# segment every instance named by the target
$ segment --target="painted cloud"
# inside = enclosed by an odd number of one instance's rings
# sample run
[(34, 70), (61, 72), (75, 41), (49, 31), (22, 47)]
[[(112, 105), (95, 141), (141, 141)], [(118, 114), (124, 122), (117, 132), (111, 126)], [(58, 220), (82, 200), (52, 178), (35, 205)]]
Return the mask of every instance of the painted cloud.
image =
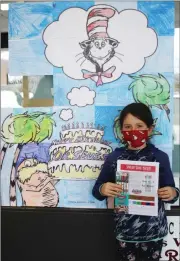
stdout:
[(88, 105), (92, 105), (94, 103), (94, 99), (96, 95), (94, 91), (89, 89), (88, 87), (84, 86), (83, 86), (79, 88), (74, 88), (68, 93), (67, 98), (69, 99), (70, 103), (70, 105), (74, 106), (75, 105), (79, 107), (84, 107)]
[(61, 119), (65, 121), (67, 121), (73, 118), (73, 111), (70, 109), (63, 109), (63, 111), (62, 109), (59, 116), (60, 118)]

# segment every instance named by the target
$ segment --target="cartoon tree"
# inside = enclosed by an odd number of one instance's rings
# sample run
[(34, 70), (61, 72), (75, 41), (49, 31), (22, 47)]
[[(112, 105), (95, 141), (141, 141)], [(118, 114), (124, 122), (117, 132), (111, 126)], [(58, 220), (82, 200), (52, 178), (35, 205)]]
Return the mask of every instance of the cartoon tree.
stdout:
[(30, 142), (34, 142), (39, 143), (43, 141), (48, 138), (49, 139), (51, 138), (53, 131), (53, 127), (57, 125), (55, 125), (55, 121), (51, 118), (53, 114), (47, 114), (43, 112), (37, 112), (28, 114), (25, 112), (24, 114), (12, 115), (12, 114), (7, 117), (3, 123), (1, 133), (1, 137), (5, 144), (2, 149), (1, 154), (1, 166), (2, 166), (5, 155), (7, 148), (14, 145), (14, 144), (18, 144), (15, 152), (14, 157), (10, 178), (10, 202), (11, 206), (16, 206), (16, 171), (15, 167), (21, 150), (24, 145)]
[(12, 147), (15, 144), (24, 144), (29, 142), (34, 139), (34, 138), (36, 134), (39, 130), (39, 125), (35, 122), (33, 117), (29, 117), (29, 116), (26, 111), (26, 113), (22, 114), (14, 115), (14, 117), (11, 113), (4, 121), (2, 125), (1, 133), (1, 137), (2, 139), (5, 143), (1, 151), (1, 166), (2, 168), (3, 161), (8, 147)]
[[(123, 142), (123, 137), (121, 132), (120, 121), (120, 116), (117, 116), (114, 121), (113, 129), (114, 131), (115, 138), (121, 142), (122, 144)], [(161, 132), (155, 130), (156, 124), (158, 119), (156, 119), (158, 118), (154, 119), (153, 127), (154, 127), (152, 132), (149, 136), (149, 138), (150, 138), (155, 135), (162, 135), (162, 133), (159, 133)], [(119, 115), (121, 111), (120, 109), (119, 113)]]
[(128, 89), (130, 90), (132, 89), (133, 96), (135, 101), (138, 103), (143, 103), (151, 108), (152, 106), (156, 106), (160, 109), (164, 109), (167, 115), (169, 122), (170, 120), (170, 116), (169, 118), (170, 110), (168, 104), (170, 101), (170, 85), (166, 78), (162, 75), (158, 73), (158, 76), (154, 75), (146, 75), (134, 76), (130, 76), (130, 77), (135, 80), (129, 85)]
[[(41, 142), (48, 138), (49, 139), (50, 139), (53, 133), (53, 129), (56, 125), (55, 121), (52, 119), (52, 115), (55, 113), (49, 114), (45, 113), (41, 113), (36, 119), (37, 122), (40, 128), (40, 130), (41, 131), (37, 132), (34, 142), (40, 143)], [(31, 116), (35, 115), (35, 117), (37, 113), (33, 113), (35, 114), (31, 114)]]

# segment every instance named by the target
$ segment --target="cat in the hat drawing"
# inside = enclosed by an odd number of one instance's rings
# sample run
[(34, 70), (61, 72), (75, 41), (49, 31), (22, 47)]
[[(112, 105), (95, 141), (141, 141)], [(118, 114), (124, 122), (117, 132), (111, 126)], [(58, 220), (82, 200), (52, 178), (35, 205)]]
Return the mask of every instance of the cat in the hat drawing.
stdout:
[(89, 79), (95, 82), (97, 86), (116, 81), (123, 75), (129, 75), (137, 72), (143, 68), (146, 63), (146, 59), (154, 54), (158, 45), (158, 40), (156, 32), (148, 26), (148, 17), (138, 10), (130, 9), (125, 9), (120, 11), (113, 7), (108, 5), (95, 5), (86, 10), (79, 7), (68, 8), (61, 13), (58, 19), (49, 24), (42, 34), (43, 40), (46, 46), (45, 51), (45, 56), (48, 62), (58, 68), (62, 68), (63, 73), (72, 79), (79, 80)]
[[(115, 10), (109, 7), (100, 8), (95, 6), (89, 13), (87, 19), (87, 32), (89, 39), (86, 40), (80, 43), (80, 45), (83, 50), (83, 54), (86, 59), (92, 63), (95, 67), (96, 72), (91, 72), (86, 70), (82, 70), (83, 76), (86, 79), (90, 78), (96, 82), (96, 86), (102, 85), (103, 81), (102, 77), (112, 78), (112, 75), (116, 68), (115, 66), (111, 66), (111, 67), (104, 71), (103, 66), (114, 57), (116, 53), (115, 50), (119, 43), (116, 39), (110, 38), (107, 32), (108, 26), (108, 21), (115, 15)], [(121, 58), (115, 56), (119, 59)]]

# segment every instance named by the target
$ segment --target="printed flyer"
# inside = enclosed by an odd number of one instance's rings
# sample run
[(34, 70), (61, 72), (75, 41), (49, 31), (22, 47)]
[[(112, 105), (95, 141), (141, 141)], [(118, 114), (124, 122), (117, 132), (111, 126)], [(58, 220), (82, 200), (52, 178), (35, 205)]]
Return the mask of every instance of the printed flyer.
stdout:
[(118, 160), (117, 164), (116, 183), (122, 185), (122, 192), (115, 200), (115, 211), (118, 213), (131, 214), (135, 215), (156, 216), (158, 215), (158, 193), (157, 195), (159, 176), (159, 163), (155, 162), (146, 162), (140, 161), (138, 162), (134, 161), (122, 160)]

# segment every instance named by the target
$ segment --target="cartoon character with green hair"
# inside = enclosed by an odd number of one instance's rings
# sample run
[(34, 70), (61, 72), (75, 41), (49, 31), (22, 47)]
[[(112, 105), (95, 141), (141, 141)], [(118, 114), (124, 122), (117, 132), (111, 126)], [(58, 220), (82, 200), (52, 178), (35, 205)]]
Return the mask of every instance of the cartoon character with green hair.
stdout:
[(165, 110), (166, 113), (169, 121), (170, 121), (170, 110), (168, 106), (168, 105), (170, 101), (170, 85), (166, 78), (162, 75), (158, 73), (158, 76), (154, 75), (146, 75), (134, 76), (130, 76), (130, 77), (135, 80), (130, 84), (128, 89), (131, 90), (132, 88), (132, 91), (135, 102), (140, 103), (142, 103), (150, 107), (154, 106), (159, 108)]
[(50, 139), (52, 135), (53, 131), (53, 127), (56, 126), (55, 122), (52, 118), (53, 114), (49, 114), (42, 112), (38, 112), (28, 113), (26, 112), (22, 114), (13, 115), (9, 115), (4, 121), (2, 125), (1, 134), (1, 138), (5, 143), (1, 151), (1, 169), (3, 164), (3, 163), (8, 147), (11, 147), (17, 143), (17, 147), (15, 153), (11, 171), (10, 180), (10, 206), (16, 206), (16, 164), (20, 153), (23, 146), (28, 143), (38, 143), (42, 142), (46, 139)]

